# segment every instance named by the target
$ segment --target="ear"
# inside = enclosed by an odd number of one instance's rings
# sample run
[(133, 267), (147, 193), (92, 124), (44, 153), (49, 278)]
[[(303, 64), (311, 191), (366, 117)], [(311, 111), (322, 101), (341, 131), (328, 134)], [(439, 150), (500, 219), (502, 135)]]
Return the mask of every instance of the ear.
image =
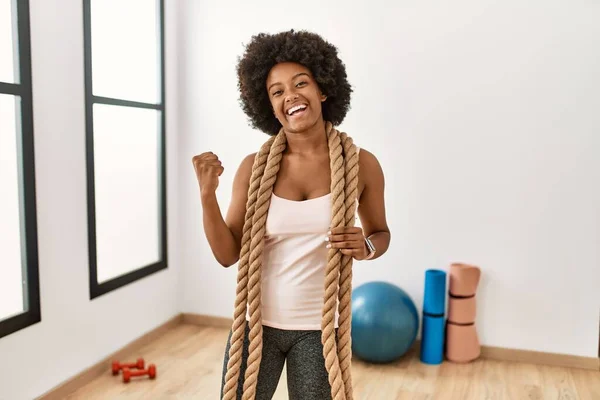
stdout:
[(321, 94), (321, 101), (324, 102), (327, 98), (328, 97), (324, 94)]

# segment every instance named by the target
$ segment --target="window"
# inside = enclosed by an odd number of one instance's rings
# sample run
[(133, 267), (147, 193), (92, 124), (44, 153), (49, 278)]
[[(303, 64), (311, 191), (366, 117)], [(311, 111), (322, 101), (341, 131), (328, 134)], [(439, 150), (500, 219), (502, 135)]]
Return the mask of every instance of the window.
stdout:
[(84, 0), (87, 171), (88, 187), (88, 226), (90, 261), (90, 295), (92, 299), (154, 273), (167, 267), (166, 236), (166, 221), (164, 63), (164, 5), (162, 0)]
[(29, 10), (28, 0), (0, 0), (0, 185), (2, 192), (0, 199), (0, 243), (2, 251), (2, 260), (0, 266), (0, 338), (41, 321), (40, 308), (35, 187), (31, 69)]

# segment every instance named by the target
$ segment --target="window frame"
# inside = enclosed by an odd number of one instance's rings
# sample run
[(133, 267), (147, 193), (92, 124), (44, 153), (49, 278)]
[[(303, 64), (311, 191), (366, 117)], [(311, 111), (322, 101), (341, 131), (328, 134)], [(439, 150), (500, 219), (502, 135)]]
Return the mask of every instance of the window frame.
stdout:
[[(24, 307), (26, 310), (21, 313), (0, 321), (0, 339), (37, 323), (41, 322), (40, 288), (39, 271), (38, 238), (36, 195), (33, 109), (31, 51), (30, 12), (29, 0), (13, 0), (13, 5), (16, 5), (17, 41), (17, 51), (14, 57), (18, 59), (19, 83), (12, 83), (0, 82), (0, 94), (8, 94), (20, 98), (20, 118), (16, 118), (20, 125), (20, 150), (18, 156), (20, 171), (19, 181), (21, 185), (19, 189), (21, 224), (25, 231), (21, 237), (22, 249), (22, 261), (27, 268), (26, 279), (23, 290)], [(15, 22), (13, 13), (13, 23)]]
[[(158, 20), (160, 25), (158, 31), (160, 37), (157, 43), (160, 54), (159, 59), (159, 76), (160, 100), (156, 103), (148, 103), (93, 95), (92, 51), (91, 28), (91, 0), (83, 0), (84, 55), (86, 146), (87, 189), (89, 269), (89, 287), (91, 300), (135, 282), (143, 278), (168, 268), (167, 237), (166, 174), (166, 147), (165, 48), (165, 13), (164, 0), (154, 0), (159, 14)], [(97, 264), (95, 198), (94, 160), (93, 139), (94, 134), (93, 113), (94, 104), (101, 104), (158, 110), (161, 114), (159, 129), (159, 158), (158, 162), (160, 169), (158, 176), (159, 182), (159, 218), (160, 250), (161, 256), (159, 261), (149, 265), (141, 266), (127, 273), (111, 279), (102, 283), (98, 283)]]

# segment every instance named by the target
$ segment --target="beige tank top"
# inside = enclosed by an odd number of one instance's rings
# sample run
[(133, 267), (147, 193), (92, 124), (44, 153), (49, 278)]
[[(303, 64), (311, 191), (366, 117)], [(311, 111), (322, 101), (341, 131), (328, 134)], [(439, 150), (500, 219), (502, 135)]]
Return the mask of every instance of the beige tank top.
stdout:
[(331, 219), (331, 194), (304, 201), (287, 200), (273, 194), (266, 223), (265, 240), (261, 278), (262, 286), (262, 324), (280, 329), (303, 330), (320, 330), (321, 326), (324, 291), (324, 279), (327, 260), (326, 236)]
[[(324, 283), (328, 252), (326, 239), (331, 220), (331, 194), (312, 199), (301, 201), (284, 199), (273, 194), (271, 200), (265, 228), (265, 243), (261, 276), (262, 285), (261, 290), (262, 319), (263, 325), (281, 329), (298, 330), (320, 330), (321, 326), (324, 297)], [(338, 314), (336, 313), (335, 326), (338, 327)]]

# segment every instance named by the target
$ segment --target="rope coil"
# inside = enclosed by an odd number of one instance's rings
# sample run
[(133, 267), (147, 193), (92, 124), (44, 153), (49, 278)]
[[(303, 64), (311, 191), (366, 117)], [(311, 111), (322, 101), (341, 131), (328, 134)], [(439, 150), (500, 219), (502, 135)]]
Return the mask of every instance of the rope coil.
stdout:
[[(255, 157), (250, 180), (238, 271), (234, 314), (228, 364), (223, 391), (223, 400), (235, 400), (242, 360), (242, 355), (247, 313), (249, 314), (249, 351), (243, 389), (243, 400), (254, 400), (262, 353), (261, 282), (262, 256), (267, 216), (273, 189), (287, 142), (282, 128), (279, 133), (264, 143)], [(344, 255), (336, 249), (329, 249), (327, 256), (327, 264), (325, 274), (321, 329), (324, 358), (333, 400), (352, 400), (351, 354), (351, 326), (352, 256)], [(330, 158), (331, 180), (331, 228), (355, 225), (358, 178), (358, 151), (351, 138), (346, 134), (335, 129), (331, 123), (327, 121), (326, 130)], [(337, 336), (335, 329), (336, 310), (339, 314)]]

